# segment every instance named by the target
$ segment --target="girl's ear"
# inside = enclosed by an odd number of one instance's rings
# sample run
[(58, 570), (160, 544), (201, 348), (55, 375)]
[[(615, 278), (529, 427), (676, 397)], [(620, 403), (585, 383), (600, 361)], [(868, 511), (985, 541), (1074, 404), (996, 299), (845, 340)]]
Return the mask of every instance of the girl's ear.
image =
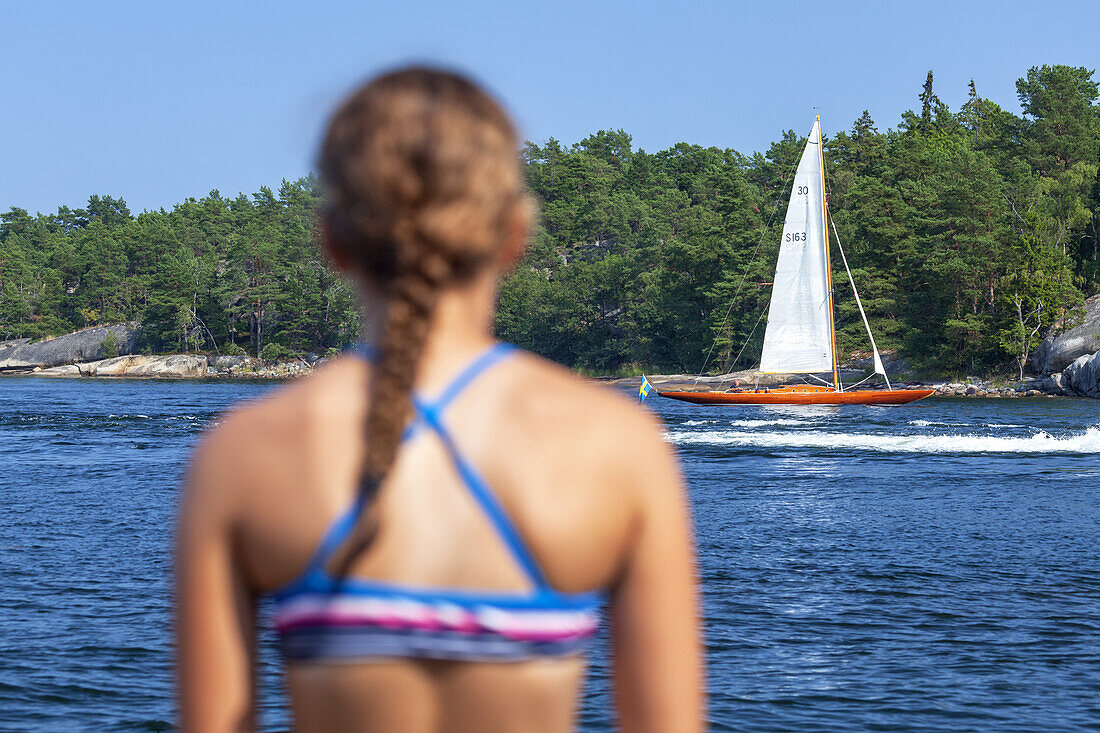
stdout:
[(345, 272), (349, 271), (350, 258), (346, 250), (335, 236), (331, 215), (328, 211), (322, 211), (319, 215), (318, 220), (320, 228), (320, 239), (323, 250), (338, 270)]

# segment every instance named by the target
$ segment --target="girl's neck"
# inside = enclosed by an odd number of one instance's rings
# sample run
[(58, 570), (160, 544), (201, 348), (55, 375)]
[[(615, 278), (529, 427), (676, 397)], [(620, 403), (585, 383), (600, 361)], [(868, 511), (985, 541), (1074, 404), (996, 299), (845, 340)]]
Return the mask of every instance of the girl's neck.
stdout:
[[(467, 284), (446, 289), (440, 295), (434, 310), (431, 325), (427, 336), (421, 363), (431, 363), (437, 360), (447, 361), (450, 354), (465, 356), (471, 351), (482, 348), (492, 340), (492, 326), (496, 299), (495, 278), (482, 276)], [(388, 304), (376, 290), (366, 287), (363, 294), (366, 331), (364, 340), (368, 343), (376, 343), (384, 324)]]

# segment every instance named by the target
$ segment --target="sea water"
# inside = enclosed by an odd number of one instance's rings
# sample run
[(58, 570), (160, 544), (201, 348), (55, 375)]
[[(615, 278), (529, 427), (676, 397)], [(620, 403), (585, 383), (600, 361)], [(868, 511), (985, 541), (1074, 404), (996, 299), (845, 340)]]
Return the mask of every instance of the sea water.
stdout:
[[(668, 440), (680, 455), (692, 502), (702, 582), (712, 730), (780, 731), (919, 730), (1071, 730), (1100, 727), (1100, 401), (1047, 400), (931, 399), (903, 407), (708, 407), (651, 398), (644, 405), (661, 415)], [(174, 718), (170, 622), (172, 533), (182, 467), (197, 438), (230, 405), (265, 394), (270, 383), (5, 378), (0, 381), (0, 731), (168, 730)], [(595, 648), (581, 716), (583, 730), (611, 730), (608, 652), (605, 636)], [(291, 723), (269, 634), (261, 640), (260, 707), (263, 729), (284, 730)]]

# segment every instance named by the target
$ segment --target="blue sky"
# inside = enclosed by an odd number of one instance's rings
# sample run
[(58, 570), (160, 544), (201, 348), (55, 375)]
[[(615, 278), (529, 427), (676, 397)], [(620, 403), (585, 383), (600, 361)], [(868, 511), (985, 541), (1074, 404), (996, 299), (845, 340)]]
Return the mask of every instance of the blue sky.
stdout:
[(764, 149), (788, 127), (804, 133), (819, 113), (826, 133), (847, 128), (866, 107), (882, 129), (895, 126), (902, 111), (914, 107), (927, 69), (934, 69), (937, 94), (955, 109), (965, 100), (967, 82), (973, 77), (980, 94), (1018, 112), (1014, 81), (1035, 64), (1100, 65), (1100, 3), (1092, 1), (998, 2), (703, 2), (436, 2), (195, 2), (52, 0), (0, 0), (0, 211), (16, 205), (36, 212), (83, 204), (91, 193), (121, 196), (137, 211), (162, 207), (216, 189), (230, 196), (308, 173), (325, 115), (356, 82), (381, 69), (412, 60), (442, 63), (472, 73), (506, 102), (527, 138), (572, 143), (599, 129), (623, 128), (633, 135), (636, 146), (654, 152), (680, 141), (751, 151)]

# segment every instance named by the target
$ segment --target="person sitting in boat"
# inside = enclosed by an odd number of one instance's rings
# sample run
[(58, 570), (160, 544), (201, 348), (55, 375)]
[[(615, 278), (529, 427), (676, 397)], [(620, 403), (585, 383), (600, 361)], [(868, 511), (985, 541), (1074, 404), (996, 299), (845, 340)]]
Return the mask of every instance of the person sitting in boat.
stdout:
[(321, 220), (324, 246), (332, 261), (359, 286), (365, 305), (368, 342), (266, 398), (230, 413), (196, 450), (190, 468), (177, 531), (177, 650), (182, 730), (203, 733), (254, 728), (257, 601), (269, 596), (296, 728), (307, 731), (565, 731), (573, 728), (587, 647), (606, 601), (619, 717), (623, 730), (689, 732), (703, 729), (702, 666), (689, 514), (678, 466), (657, 422), (621, 396), (528, 353), (492, 340), (496, 282), (522, 256), (530, 219), (513, 125), (501, 107), (476, 85), (453, 73), (414, 67), (381, 76), (352, 94), (332, 117), (320, 152), (320, 174), (329, 202)]

